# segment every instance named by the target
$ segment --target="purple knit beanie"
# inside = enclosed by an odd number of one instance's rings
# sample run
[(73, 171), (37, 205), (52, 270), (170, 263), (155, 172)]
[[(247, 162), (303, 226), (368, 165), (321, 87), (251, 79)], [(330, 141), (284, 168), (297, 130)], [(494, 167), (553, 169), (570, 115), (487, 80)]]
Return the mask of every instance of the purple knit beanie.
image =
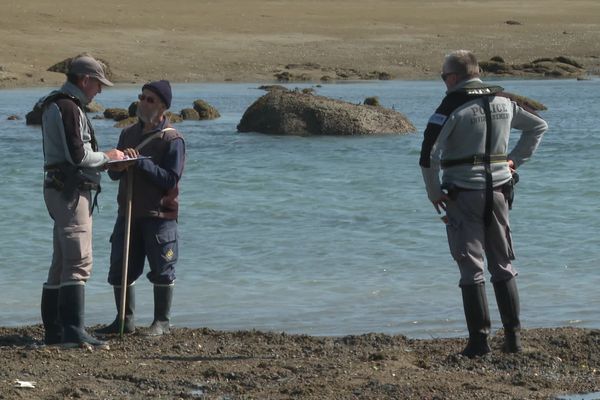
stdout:
[(155, 93), (165, 104), (168, 110), (171, 106), (172, 94), (171, 87), (169, 81), (165, 80), (160, 80), (145, 84), (142, 89), (143, 90), (147, 89)]

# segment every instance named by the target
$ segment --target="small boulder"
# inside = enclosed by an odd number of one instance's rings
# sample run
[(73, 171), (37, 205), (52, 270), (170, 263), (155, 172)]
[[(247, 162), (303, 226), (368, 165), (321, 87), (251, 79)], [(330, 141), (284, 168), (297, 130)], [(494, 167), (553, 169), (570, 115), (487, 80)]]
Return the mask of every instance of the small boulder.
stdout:
[(200, 120), (210, 120), (215, 119), (220, 117), (219, 111), (214, 107), (205, 101), (200, 99), (193, 102), (193, 108), (198, 112)]
[(542, 111), (547, 110), (546, 106), (540, 102), (525, 96), (520, 95), (508, 92), (504, 92), (511, 100), (516, 102), (520, 106), (526, 109), (530, 109), (536, 111)]
[(100, 58), (91, 55), (87, 53), (82, 53), (74, 57), (67, 58), (49, 67), (46, 71), (56, 72), (66, 74), (68, 71), (70, 64), (72, 60), (82, 56), (91, 56), (103, 65), (104, 69), (105, 75), (109, 80), (112, 80), (113, 74), (109, 65), (106, 61)]
[(42, 110), (39, 108), (34, 107), (34, 109), (28, 113), (26, 115), (26, 125), (41, 125), (42, 121)]
[[(42, 109), (38, 108), (34, 105), (33, 110), (26, 114), (26, 125), (41, 125), (42, 121)], [(96, 102), (92, 102), (83, 108), (85, 111), (94, 113), (97, 112), (102, 112), (103, 106)]]
[(377, 96), (374, 96), (365, 98), (363, 103), (364, 105), (375, 106), (381, 106), (379, 99)]
[(129, 114), (127, 110), (120, 108), (107, 108), (104, 112), (103, 114), (105, 118), (112, 119), (116, 121), (120, 121), (129, 118)]
[(278, 90), (282, 90), (286, 91), (289, 90), (285, 87), (281, 85), (263, 85), (259, 87), (258, 88), (258, 89), (267, 91)]
[(137, 123), (138, 122), (138, 118), (136, 117), (127, 117), (127, 118), (120, 120), (113, 126), (119, 128), (124, 128), (132, 125)]
[(134, 101), (136, 102), (132, 102), (128, 108), (128, 115), (131, 117), (135, 117), (137, 114), (137, 109), (139, 102), (140, 101)]
[(289, 89), (284, 86), (278, 85), (264, 85), (257, 87), (261, 90), (264, 90), (268, 92), (269, 92), (272, 90), (287, 90)]
[(104, 109), (104, 107), (100, 104), (94, 101), (92, 101), (84, 107), (85, 111), (89, 113), (95, 113), (102, 112)]
[(181, 110), (180, 114), (184, 121), (185, 120), (199, 120), (200, 118), (199, 114), (195, 109), (191, 108), (186, 108)]
[(173, 113), (169, 111), (168, 111), (164, 114), (168, 117), (170, 122), (173, 123), (178, 123), (183, 121), (183, 119), (181, 115)]
[(19, 116), (15, 115), (9, 115), (7, 118), (7, 120), (19, 120), (20, 118)]

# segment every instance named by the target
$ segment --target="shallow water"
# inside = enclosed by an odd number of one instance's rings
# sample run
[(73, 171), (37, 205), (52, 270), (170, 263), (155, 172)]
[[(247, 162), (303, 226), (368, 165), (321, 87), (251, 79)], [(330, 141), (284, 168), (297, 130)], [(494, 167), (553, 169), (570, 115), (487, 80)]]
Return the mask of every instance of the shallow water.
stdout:
[[(378, 95), (383, 105), (402, 111), (418, 128), (418, 133), (405, 136), (356, 137), (291, 137), (236, 133), (236, 126), (247, 106), (264, 93), (253, 84), (210, 84), (174, 85), (173, 112), (191, 106), (192, 101), (201, 97), (218, 108), (223, 116), (215, 121), (185, 122), (178, 126), (187, 141), (187, 162), (182, 188), (180, 225), (181, 251), (173, 313), (174, 325), (220, 329), (262, 329), (321, 335), (338, 335), (374, 331), (418, 337), (446, 337), (466, 334), (456, 268), (449, 255), (443, 226), (427, 200), (418, 166), (421, 134), (429, 116), (444, 95), (441, 81), (389, 81), (323, 85), (316, 93), (358, 103), (368, 96)], [(589, 105), (598, 103), (600, 81), (506, 81), (500, 82), (507, 90), (530, 96), (545, 103), (550, 109), (543, 113), (551, 127), (534, 159), (520, 169), (521, 180), (511, 217), (519, 272), (524, 327), (578, 326), (600, 329), (600, 274), (598, 270), (600, 216), (598, 210), (599, 190), (595, 159), (600, 150), (596, 114)], [(24, 121), (6, 121), (8, 114), (24, 115), (49, 88), (0, 90), (0, 156), (1, 208), (6, 213), (0, 224), (2, 259), (0, 325), (11, 326), (39, 323), (39, 297), (51, 256), (51, 223), (41, 197), (42, 161), (40, 127), (26, 127)], [(107, 322), (115, 316), (111, 289), (106, 283), (109, 252), (108, 240), (116, 212), (116, 184), (104, 178), (100, 212), (94, 216), (94, 272), (87, 291), (86, 322), (92, 324)], [(126, 107), (135, 99), (140, 87), (122, 86), (104, 91), (96, 100), (108, 107)], [(151, 288), (145, 278), (138, 282), (138, 313), (141, 324), (150, 322), (152, 309)], [(119, 133), (112, 121), (94, 120), (101, 148), (115, 146)], [(492, 292), (488, 291), (495, 329), (500, 326)]]
[(595, 393), (581, 394), (572, 395), (560, 396), (555, 399), (557, 400), (599, 400), (600, 398), (600, 392), (593, 392)]

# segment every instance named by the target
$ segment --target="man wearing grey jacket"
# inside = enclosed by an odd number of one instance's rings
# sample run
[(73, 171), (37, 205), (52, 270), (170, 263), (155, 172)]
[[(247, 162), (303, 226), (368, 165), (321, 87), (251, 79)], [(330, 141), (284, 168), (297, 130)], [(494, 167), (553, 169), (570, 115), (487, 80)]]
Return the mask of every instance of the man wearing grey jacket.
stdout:
[[(428, 121), (421, 150), (420, 164), (428, 196), (437, 212), (447, 211), (444, 217), (451, 255), (458, 264), (463, 303), (469, 334), (469, 341), (462, 354), (468, 357), (483, 355), (491, 351), (487, 339), (490, 329), (490, 319), (484, 284), (484, 257), (490, 272), (505, 333), (504, 352), (521, 352), (520, 334), (519, 299), (515, 278), (517, 272), (511, 263), (514, 258), (508, 212), (512, 197), (515, 169), (528, 160), (535, 151), (548, 127), (546, 122), (529, 109), (511, 100), (510, 95), (503, 93), (503, 88), (486, 84), (479, 79), (479, 67), (475, 56), (467, 50), (458, 50), (445, 57), (441, 77), (448, 90), (443, 101)], [(507, 151), (511, 128), (521, 130), (522, 134), (512, 151)], [(440, 169), (443, 177), (440, 183)]]
[(92, 269), (92, 213), (95, 202), (91, 191), (100, 192), (100, 172), (110, 160), (120, 160), (124, 158), (123, 152), (114, 149), (104, 152), (99, 151), (93, 128), (83, 108), (102, 90), (102, 86), (113, 86), (106, 77), (103, 66), (91, 56), (81, 56), (71, 62), (65, 84), (58, 90), (41, 99), (36, 106), (43, 111), (42, 122), (45, 179), (44, 184), (44, 198), (47, 209), (54, 222), (53, 233), (53, 255), (46, 282), (42, 288), (41, 311), (45, 332), (45, 344), (60, 344), (70, 347), (85, 345), (101, 347), (106, 344), (88, 334), (84, 327), (84, 288)]

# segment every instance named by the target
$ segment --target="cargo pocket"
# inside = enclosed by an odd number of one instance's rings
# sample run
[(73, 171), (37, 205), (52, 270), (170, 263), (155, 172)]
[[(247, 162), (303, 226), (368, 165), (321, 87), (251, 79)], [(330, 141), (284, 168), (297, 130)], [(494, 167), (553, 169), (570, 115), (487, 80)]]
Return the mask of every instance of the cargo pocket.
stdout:
[(462, 222), (450, 219), (446, 225), (446, 229), (450, 253), (454, 260), (459, 261), (465, 258), (467, 253), (465, 246), (465, 242), (463, 239), (463, 235)]
[(173, 230), (167, 230), (160, 232), (155, 235), (157, 246), (160, 250), (160, 255), (164, 261), (170, 263), (174, 263), (177, 259), (177, 231)]

